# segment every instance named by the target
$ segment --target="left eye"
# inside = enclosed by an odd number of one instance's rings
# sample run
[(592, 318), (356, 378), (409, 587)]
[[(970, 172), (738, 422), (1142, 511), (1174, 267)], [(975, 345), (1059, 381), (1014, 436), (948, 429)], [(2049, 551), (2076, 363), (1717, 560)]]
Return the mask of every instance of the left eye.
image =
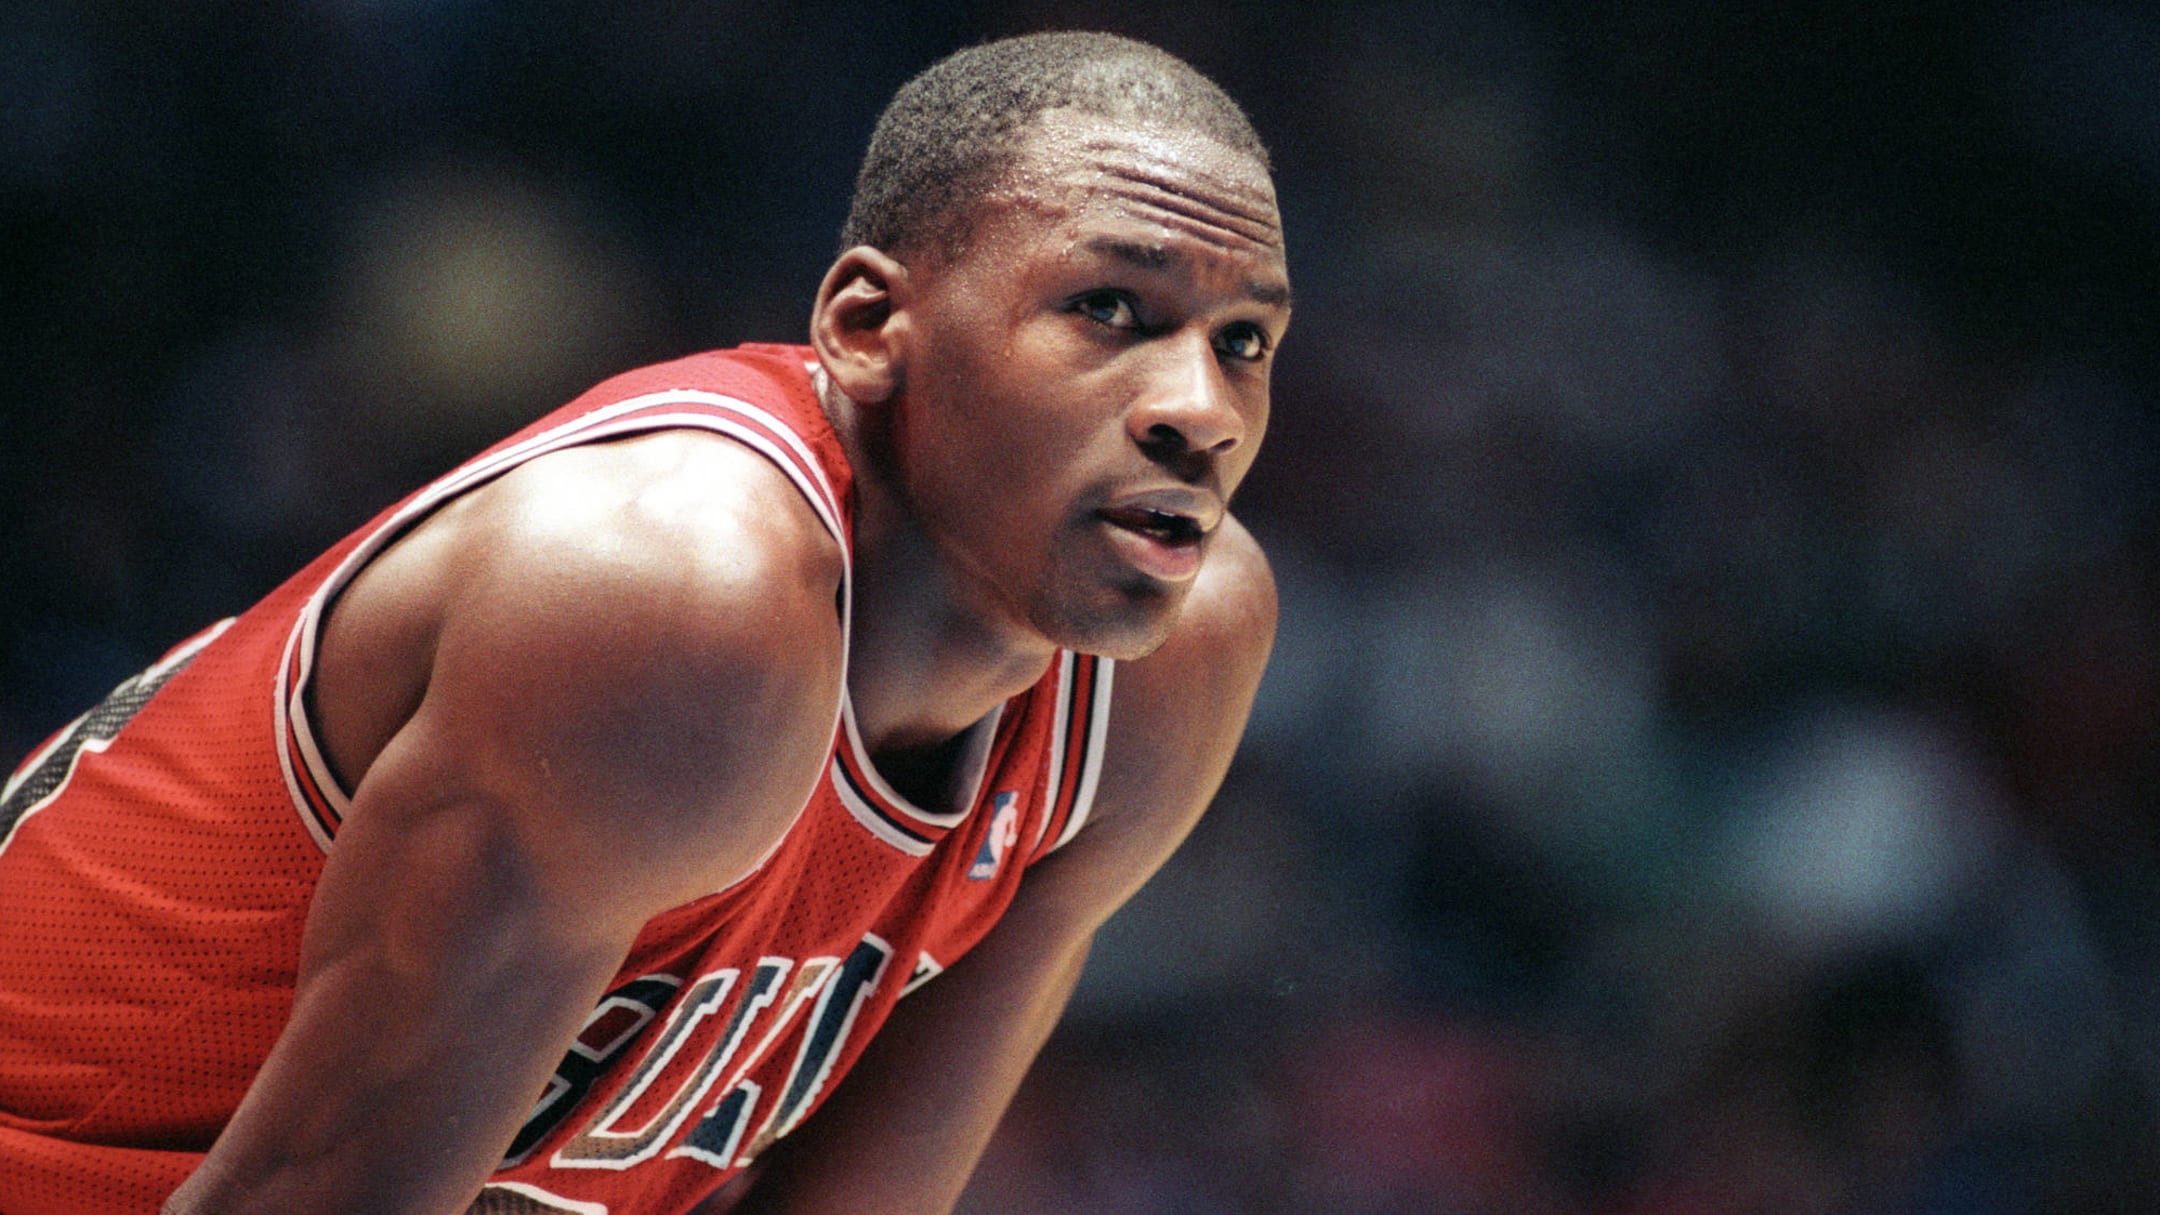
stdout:
[(1133, 329), (1139, 326), (1131, 301), (1121, 294), (1113, 292), (1098, 292), (1083, 297), (1075, 304), (1075, 310), (1100, 324), (1119, 329)]
[(1215, 344), (1218, 351), (1233, 358), (1255, 362), (1266, 354), (1267, 336), (1255, 326), (1239, 325), (1229, 328), (1217, 336)]

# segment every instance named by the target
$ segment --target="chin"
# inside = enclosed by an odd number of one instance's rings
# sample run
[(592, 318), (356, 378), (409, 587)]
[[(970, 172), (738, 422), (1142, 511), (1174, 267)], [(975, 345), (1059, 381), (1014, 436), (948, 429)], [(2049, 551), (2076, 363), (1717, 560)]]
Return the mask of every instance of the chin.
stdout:
[(1084, 608), (1037, 614), (1045, 635), (1064, 649), (1129, 662), (1149, 656), (1166, 642), (1177, 623), (1185, 598), (1185, 587), (1168, 589), (1152, 584), (1136, 592), (1128, 589), (1117, 592), (1115, 605), (1092, 604)]

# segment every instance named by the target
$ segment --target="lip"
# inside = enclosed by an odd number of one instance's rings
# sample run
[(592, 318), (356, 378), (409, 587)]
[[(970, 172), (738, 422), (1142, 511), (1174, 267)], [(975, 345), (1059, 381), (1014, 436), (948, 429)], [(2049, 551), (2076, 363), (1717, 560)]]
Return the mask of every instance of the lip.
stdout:
[(1130, 491), (1116, 495), (1098, 510), (1097, 514), (1113, 522), (1133, 522), (1139, 530), (1145, 528), (1144, 517), (1152, 514), (1180, 517), (1202, 536), (1211, 534), (1220, 524), (1224, 511), (1222, 499), (1208, 490), (1178, 485)]
[(1104, 517), (1101, 521), (1112, 545), (1130, 566), (1160, 581), (1171, 583), (1189, 582), (1196, 577), (1202, 562), (1205, 538), (1204, 534), (1167, 538), (1123, 524), (1112, 518)]
[(1187, 582), (1196, 577), (1204, 556), (1206, 540), (1220, 522), (1223, 513), (1219, 501), (1203, 493), (1181, 488), (1126, 495), (1096, 513), (1113, 545), (1129, 566), (1158, 580), (1172, 583)]

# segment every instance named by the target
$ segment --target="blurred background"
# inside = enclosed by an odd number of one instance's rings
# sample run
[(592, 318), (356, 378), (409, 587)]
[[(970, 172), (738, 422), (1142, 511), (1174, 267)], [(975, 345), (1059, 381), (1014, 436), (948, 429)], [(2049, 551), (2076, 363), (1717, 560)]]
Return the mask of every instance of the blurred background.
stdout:
[(1046, 27), (1108, 28), (1156, 40), (1222, 81), (1274, 146), (1300, 306), (1278, 369), (1275, 429), (1240, 511), (1273, 553), (1285, 600), (1282, 638), (1237, 770), (1189, 846), (1105, 935), (1081, 992), (969, 1193), (965, 1212), (1641, 1215), (2160, 1211), (2160, 628), (2160, 16), (2124, 4), (1556, 4), (944, 3), (884, 5), (445, 0), (153, 5), (81, 1), (0, 9), (0, 751), (17, 756), (185, 634), (241, 608), (380, 506), (604, 375), (640, 362), (745, 340), (800, 340), (866, 134), (889, 91), (939, 55), (985, 37)]

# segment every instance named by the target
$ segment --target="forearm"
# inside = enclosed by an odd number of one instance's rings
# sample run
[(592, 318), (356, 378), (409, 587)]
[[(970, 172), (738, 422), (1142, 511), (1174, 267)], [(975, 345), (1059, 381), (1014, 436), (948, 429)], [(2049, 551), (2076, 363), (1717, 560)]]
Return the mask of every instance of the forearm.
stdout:
[(396, 820), (350, 820), (311, 911), (291, 1020), (205, 1162), (167, 1204), (168, 1215), (240, 1215), (257, 1212), (376, 1212), (433, 1215), (462, 1210), (492, 1170), (568, 1042), (612, 975), (627, 942), (585, 932), (567, 933), (555, 899), (529, 881), (493, 807), (476, 803)]
[(844, 1084), (803, 1128), (769, 1152), (760, 1176), (727, 1215), (945, 1215), (952, 1210), (1020, 1083), (1054, 1027), (1080, 975), (1088, 946), (1084, 937), (1057, 949), (1032, 952), (1010, 937), (1000, 950), (996, 932), (979, 949), (901, 1005)]
[[(462, 1210), (498, 1162), (562, 1048), (606, 980), (562, 974), (545, 995), (496, 981), (445, 990), (417, 975), (393, 976), (374, 958), (355, 958), (322, 974), (296, 1011), (286, 1035), (204, 1164), (168, 1202), (166, 1215), (240, 1215), (257, 1212), (373, 1212), (435, 1215)], [(568, 984), (594, 989), (565, 999), (559, 988)]]

